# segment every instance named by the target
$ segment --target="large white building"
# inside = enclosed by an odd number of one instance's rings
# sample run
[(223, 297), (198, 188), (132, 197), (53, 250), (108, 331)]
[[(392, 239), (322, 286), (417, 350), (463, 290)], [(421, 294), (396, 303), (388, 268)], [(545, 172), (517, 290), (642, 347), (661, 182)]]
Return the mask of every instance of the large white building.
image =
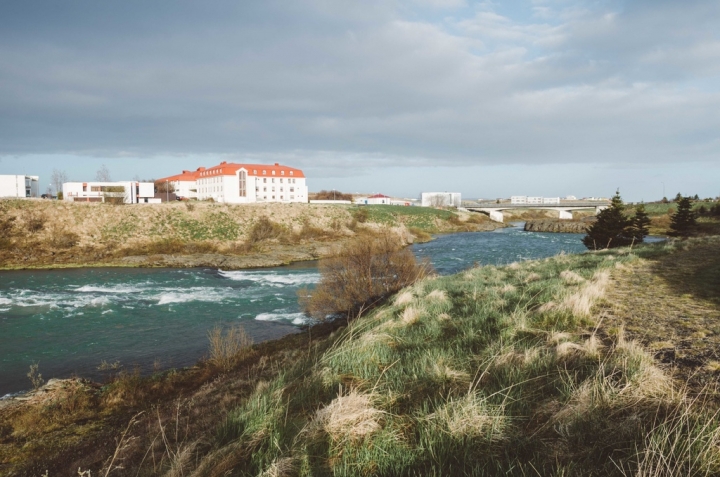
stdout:
[(421, 205), (424, 207), (461, 207), (461, 193), (443, 192), (423, 192), (421, 195)]
[(103, 202), (120, 201), (126, 204), (149, 203), (159, 203), (161, 199), (155, 199), (154, 183), (147, 182), (123, 181), (121, 182), (68, 182), (63, 184), (63, 200), (67, 201), (82, 202)]
[(0, 197), (5, 198), (26, 198), (39, 197), (39, 176), (13, 175), (0, 175)]
[(242, 164), (223, 162), (216, 166), (208, 168), (201, 167), (192, 172), (184, 170), (182, 174), (156, 180), (156, 183), (168, 183), (175, 187), (175, 192), (179, 197), (196, 198), (200, 200), (211, 200), (227, 203), (278, 202), (308, 202), (308, 190), (302, 170), (278, 164), (271, 165), (255, 164)]

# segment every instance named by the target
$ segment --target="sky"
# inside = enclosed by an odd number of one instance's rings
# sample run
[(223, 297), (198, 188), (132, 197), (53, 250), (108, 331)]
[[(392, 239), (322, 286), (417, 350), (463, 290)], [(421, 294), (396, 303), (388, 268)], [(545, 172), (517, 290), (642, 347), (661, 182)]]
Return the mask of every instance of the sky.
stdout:
[(625, 200), (656, 200), (679, 193), (709, 197), (720, 196), (720, 2), (713, 0), (517, 0), (472, 2), (468, 0), (304, 0), (284, 1), (176, 0), (105, 2), (93, 0), (0, 2), (0, 174), (40, 175), (43, 190), (53, 169), (65, 171), (71, 180), (91, 180), (104, 163), (115, 180), (158, 178), (222, 161), (284, 164), (305, 170), (310, 191), (325, 189), (416, 197), (423, 191), (458, 191), (465, 197), (505, 198), (511, 195), (576, 196), (611, 196), (618, 187)]

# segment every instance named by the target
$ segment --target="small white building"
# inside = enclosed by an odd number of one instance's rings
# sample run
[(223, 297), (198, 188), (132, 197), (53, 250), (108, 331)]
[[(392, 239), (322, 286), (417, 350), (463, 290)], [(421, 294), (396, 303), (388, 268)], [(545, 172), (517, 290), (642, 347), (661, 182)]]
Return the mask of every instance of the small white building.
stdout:
[(511, 204), (525, 204), (529, 203), (527, 201), (528, 197), (526, 196), (511, 196)]
[(421, 195), (421, 205), (424, 207), (461, 207), (461, 193), (441, 192), (423, 192)]
[(532, 205), (539, 205), (543, 204), (543, 198), (541, 197), (527, 197), (527, 204)]
[(376, 194), (368, 197), (364, 197), (356, 198), (355, 201), (356, 204), (367, 205), (391, 205), (392, 200), (391, 197), (381, 194)]
[(577, 197), (573, 195), (569, 195), (565, 197), (565, 200), (577, 200)]
[(543, 198), (542, 201), (543, 204), (560, 204), (560, 199), (559, 197), (555, 197), (553, 198)]
[(0, 198), (36, 198), (40, 196), (39, 189), (39, 176), (15, 175), (0, 175)]
[(273, 165), (253, 164), (241, 164), (222, 162), (218, 165), (210, 168), (201, 167), (192, 172), (186, 171), (179, 175), (158, 179), (156, 183), (169, 182), (175, 187), (177, 196), (228, 203), (281, 202), (308, 202), (308, 190), (303, 172), (299, 169), (281, 165), (277, 163)]
[(123, 181), (119, 182), (68, 182), (63, 184), (63, 200), (77, 202), (94, 202), (121, 201), (126, 204), (149, 203), (160, 203), (161, 200), (155, 198), (154, 183), (148, 182)]

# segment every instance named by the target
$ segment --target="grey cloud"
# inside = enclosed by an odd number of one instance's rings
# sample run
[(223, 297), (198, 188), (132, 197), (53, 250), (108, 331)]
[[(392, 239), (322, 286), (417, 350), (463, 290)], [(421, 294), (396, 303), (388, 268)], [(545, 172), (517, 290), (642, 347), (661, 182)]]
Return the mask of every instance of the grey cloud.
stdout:
[[(720, 153), (715, 131), (720, 127), (717, 68), (720, 42), (711, 26), (720, 20), (720, 9), (706, 2), (691, 2), (677, 8), (673, 2), (631, 2), (565, 10), (556, 2), (523, 5), (538, 22), (514, 20), (513, 15), (495, 13), (491, 7), (464, 8), (462, 2), (429, 0), (409, 3), (312, 0), (301, 2), (152, 2), (2, 3), (0, 16), (0, 155), (74, 153), (100, 156), (198, 154), (267, 160), (286, 158), (338, 175), (359, 173), (384, 161), (410, 165), (510, 162), (523, 163), (628, 160), (672, 161), (689, 154), (706, 161)], [(467, 12), (465, 18), (417, 18), (408, 13), (416, 7)], [(685, 82), (706, 78), (705, 90), (688, 90)]]

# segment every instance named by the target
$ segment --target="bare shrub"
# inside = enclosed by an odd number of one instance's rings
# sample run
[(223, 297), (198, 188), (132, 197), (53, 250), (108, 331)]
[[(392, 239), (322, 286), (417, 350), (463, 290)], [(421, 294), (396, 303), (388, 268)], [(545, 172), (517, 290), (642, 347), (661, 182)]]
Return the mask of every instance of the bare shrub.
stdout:
[(414, 295), (409, 291), (405, 291), (403, 292), (398, 294), (394, 300), (394, 304), (397, 306), (405, 305), (406, 304), (411, 303), (414, 298)]
[(285, 232), (282, 226), (272, 221), (268, 217), (264, 216), (254, 223), (249, 232), (247, 240), (249, 244), (255, 244), (264, 241), (280, 238)]
[(67, 249), (71, 248), (75, 246), (79, 243), (80, 239), (77, 233), (64, 230), (62, 230), (52, 234), (51, 241), (52, 246), (61, 249)]
[(31, 233), (36, 233), (44, 229), (47, 219), (44, 214), (36, 211), (28, 210), (23, 218), (25, 223), (26, 230)]
[(43, 385), (44, 381), (41, 374), (39, 372), (39, 363), (33, 363), (30, 367), (29, 371), (27, 374), (27, 376), (31, 382), (34, 390), (36, 391)]
[(322, 190), (318, 192), (310, 195), (310, 200), (337, 200), (352, 201), (352, 194), (331, 190), (332, 191)]
[(570, 270), (565, 270), (560, 273), (560, 278), (565, 282), (569, 284), (574, 284), (581, 283), (585, 281), (581, 276), (574, 272)]
[(369, 214), (367, 209), (363, 208), (357, 208), (359, 209), (352, 211), (352, 215), (354, 219), (357, 223), (365, 223), (367, 222), (369, 218)]
[(208, 336), (210, 344), (210, 362), (220, 368), (227, 371), (246, 353), (253, 343), (252, 339), (248, 336), (243, 327), (238, 325), (232, 326), (224, 332), (222, 326), (216, 325), (213, 329), (208, 332)]
[(402, 248), (397, 237), (388, 233), (373, 237), (359, 238), (347, 243), (336, 257), (322, 260), (320, 264), (321, 279), (314, 291), (303, 289), (298, 292), (301, 304), (307, 313), (319, 320), (323, 320), (329, 315), (342, 313), (351, 316), (359, 316), (364, 311), (401, 289), (426, 276), (431, 268), (427, 262), (418, 264), (411, 250)]

